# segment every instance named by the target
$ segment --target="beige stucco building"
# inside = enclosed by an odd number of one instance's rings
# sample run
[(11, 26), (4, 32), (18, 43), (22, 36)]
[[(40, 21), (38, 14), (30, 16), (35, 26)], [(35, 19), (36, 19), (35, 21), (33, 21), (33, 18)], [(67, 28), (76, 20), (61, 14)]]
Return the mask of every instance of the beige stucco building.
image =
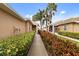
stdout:
[(25, 32), (35, 31), (36, 29), (36, 25), (33, 21), (29, 20), (25, 21)]
[(26, 32), (32, 31), (32, 29), (33, 23), (29, 20), (30, 21), (26, 20), (25, 22), (24, 18), (23, 18), (12, 9), (13, 8), (11, 8), (7, 6), (9, 5), (0, 3), (0, 38), (2, 38), (14, 35)]
[(58, 21), (60, 22), (55, 23), (55, 30), (58, 31), (62, 31), (75, 32), (79, 32), (79, 17), (75, 18), (71, 18), (63, 21)]

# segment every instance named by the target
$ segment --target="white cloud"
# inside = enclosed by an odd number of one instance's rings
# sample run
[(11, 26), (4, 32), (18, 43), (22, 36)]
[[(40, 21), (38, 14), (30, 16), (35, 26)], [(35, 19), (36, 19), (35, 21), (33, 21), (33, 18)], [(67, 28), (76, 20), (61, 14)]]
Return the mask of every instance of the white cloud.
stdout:
[(60, 14), (61, 15), (65, 14), (67, 12), (65, 11), (61, 11)]
[(27, 18), (32, 19), (32, 16), (34, 15), (30, 15), (28, 14), (24, 17)]

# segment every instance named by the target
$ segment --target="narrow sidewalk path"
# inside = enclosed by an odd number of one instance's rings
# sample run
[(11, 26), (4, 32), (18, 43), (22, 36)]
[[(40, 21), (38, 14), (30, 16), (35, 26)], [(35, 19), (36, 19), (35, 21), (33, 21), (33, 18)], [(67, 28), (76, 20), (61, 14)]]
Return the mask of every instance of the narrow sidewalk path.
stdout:
[(41, 38), (39, 34), (36, 33), (36, 34), (33, 41), (32, 45), (28, 53), (28, 56), (48, 56), (47, 52)]
[(76, 42), (79, 42), (79, 40), (77, 39), (66, 36), (61, 35), (57, 33), (54, 34), (61, 37), (71, 40), (72, 40)]

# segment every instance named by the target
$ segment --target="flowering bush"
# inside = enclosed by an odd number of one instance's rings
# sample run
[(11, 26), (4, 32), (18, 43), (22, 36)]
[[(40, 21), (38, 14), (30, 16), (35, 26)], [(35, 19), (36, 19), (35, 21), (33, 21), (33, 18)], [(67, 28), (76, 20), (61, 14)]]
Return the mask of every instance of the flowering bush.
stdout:
[(48, 54), (48, 55), (57, 56), (79, 56), (79, 49), (76, 45), (76, 43), (74, 43), (68, 40), (66, 40), (62, 38), (48, 32), (44, 31), (39, 31), (39, 33), (41, 36), (47, 50)]
[(26, 33), (15, 36), (10, 37), (6, 39), (1, 39), (0, 42), (0, 55), (5, 56), (10, 56), (10, 55), (12, 56), (19, 55), (17, 56), (22, 55), (20, 56), (24, 55), (27, 55), (29, 48), (32, 42), (32, 40), (34, 36), (34, 32), (28, 32), (30, 33)]
[(57, 32), (60, 34), (66, 36), (77, 39), (79, 39), (79, 33), (75, 32), (77, 33), (73, 32), (66, 32), (62, 31), (64, 32)]

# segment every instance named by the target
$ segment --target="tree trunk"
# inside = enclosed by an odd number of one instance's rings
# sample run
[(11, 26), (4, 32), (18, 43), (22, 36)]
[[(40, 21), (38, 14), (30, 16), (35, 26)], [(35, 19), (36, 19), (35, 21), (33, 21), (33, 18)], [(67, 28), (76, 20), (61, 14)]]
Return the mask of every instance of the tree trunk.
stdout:
[(42, 21), (40, 19), (40, 23), (41, 29), (42, 31)]
[(48, 32), (48, 23), (47, 25), (48, 21), (46, 19), (46, 29)]
[(55, 32), (54, 23), (53, 25), (53, 34)]

